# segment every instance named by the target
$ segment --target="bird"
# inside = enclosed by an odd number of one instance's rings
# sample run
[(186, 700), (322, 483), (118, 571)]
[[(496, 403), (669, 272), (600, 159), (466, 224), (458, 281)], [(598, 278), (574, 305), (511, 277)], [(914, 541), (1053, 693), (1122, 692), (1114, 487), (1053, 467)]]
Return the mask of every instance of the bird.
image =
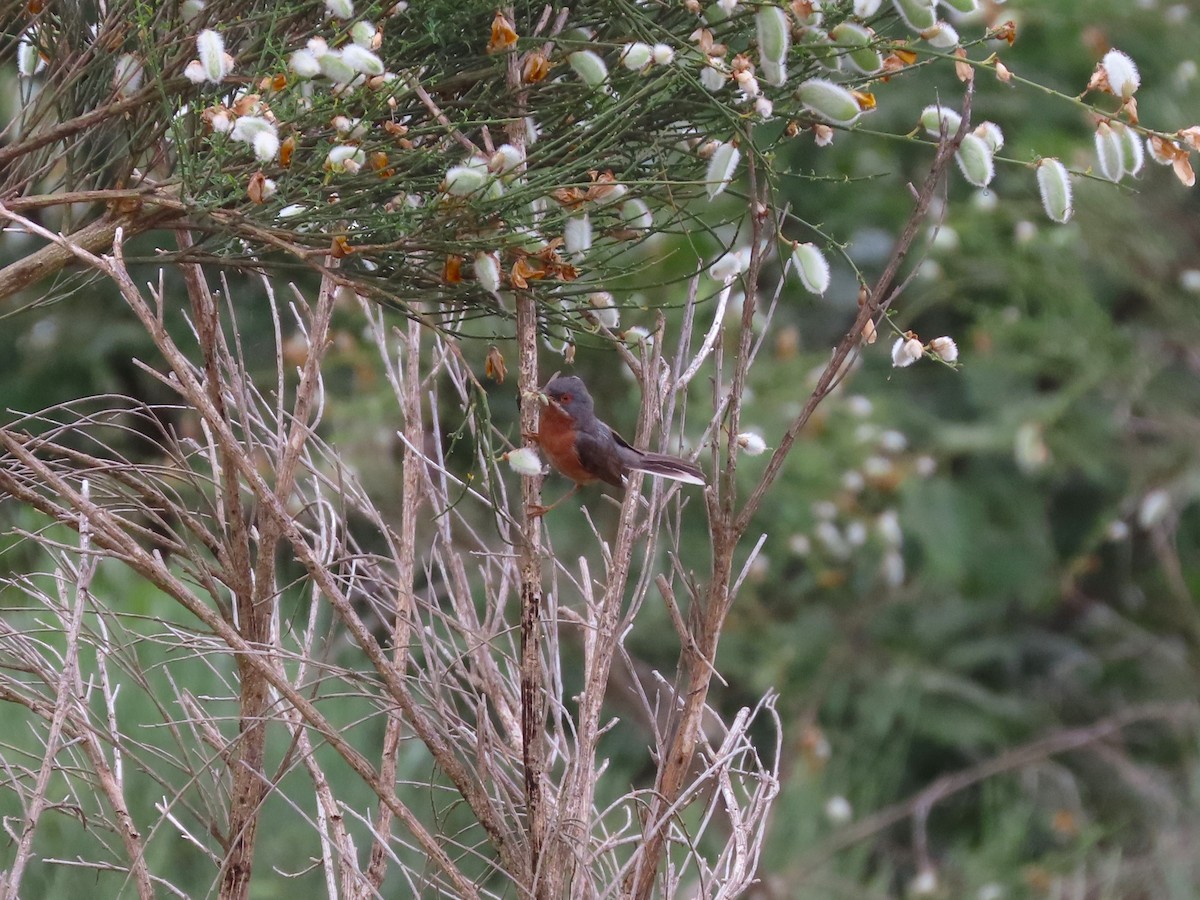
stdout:
[(541, 515), (563, 502), (582, 486), (599, 481), (618, 487), (625, 487), (627, 473), (633, 470), (697, 485), (707, 484), (703, 471), (695, 464), (674, 456), (641, 450), (632, 446), (608, 425), (595, 416), (593, 399), (582, 379), (576, 376), (558, 376), (551, 379), (541, 391), (547, 402), (541, 412), (538, 434), (528, 436), (535, 440), (555, 468), (575, 483), (571, 491), (550, 507), (538, 507), (532, 512)]

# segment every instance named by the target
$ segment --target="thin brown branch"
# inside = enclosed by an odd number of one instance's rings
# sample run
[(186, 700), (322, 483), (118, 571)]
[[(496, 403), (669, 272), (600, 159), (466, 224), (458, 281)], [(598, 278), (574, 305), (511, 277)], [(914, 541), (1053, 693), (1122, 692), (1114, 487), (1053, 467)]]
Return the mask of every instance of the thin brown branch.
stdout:
[(796, 439), (818, 406), (833, 389), (848, 359), (858, 346), (867, 321), (872, 320), (886, 310), (897, 296), (891, 288), (929, 214), (930, 206), (940, 183), (969, 127), (973, 94), (973, 82), (968, 82), (965, 92), (961, 124), (956, 134), (947, 136), (940, 142), (928, 174), (916, 196), (914, 207), (884, 270), (861, 307), (852, 326), (837, 346), (804, 407), (792, 422), (780, 440), (761, 476), (738, 515), (733, 526), (734, 534), (743, 534), (779, 474)]

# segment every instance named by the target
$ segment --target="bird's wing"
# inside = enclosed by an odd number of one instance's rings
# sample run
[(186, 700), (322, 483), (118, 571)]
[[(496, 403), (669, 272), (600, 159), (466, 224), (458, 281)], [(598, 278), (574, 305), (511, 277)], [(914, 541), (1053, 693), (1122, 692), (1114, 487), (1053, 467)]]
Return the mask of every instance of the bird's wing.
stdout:
[(617, 487), (623, 487), (625, 466), (622, 458), (623, 454), (620, 448), (629, 446), (603, 423), (597, 423), (599, 428), (588, 430), (580, 429), (576, 431), (576, 448), (580, 462), (587, 470), (603, 481)]

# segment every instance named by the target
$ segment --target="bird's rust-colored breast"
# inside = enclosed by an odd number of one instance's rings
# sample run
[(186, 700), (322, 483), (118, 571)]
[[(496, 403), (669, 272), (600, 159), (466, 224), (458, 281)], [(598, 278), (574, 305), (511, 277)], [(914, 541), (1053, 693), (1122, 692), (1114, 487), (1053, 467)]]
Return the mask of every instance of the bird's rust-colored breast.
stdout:
[(581, 463), (575, 443), (575, 430), (572, 418), (552, 404), (542, 408), (540, 419), (538, 443), (554, 467), (567, 477), (579, 484), (587, 484), (597, 480), (595, 475), (588, 471)]

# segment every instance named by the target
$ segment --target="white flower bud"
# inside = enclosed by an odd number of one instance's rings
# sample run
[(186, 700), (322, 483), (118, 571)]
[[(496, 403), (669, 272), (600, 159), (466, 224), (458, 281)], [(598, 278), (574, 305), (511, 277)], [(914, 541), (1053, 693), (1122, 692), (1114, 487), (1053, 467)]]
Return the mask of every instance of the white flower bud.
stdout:
[(929, 344), (929, 348), (931, 352), (946, 362), (953, 363), (958, 359), (958, 349), (955, 341), (950, 336), (944, 336), (933, 339)]
[(650, 65), (653, 59), (653, 50), (650, 45), (640, 42), (632, 42), (624, 45), (620, 57), (620, 64), (630, 71), (640, 71)]
[(655, 64), (663, 66), (669, 65), (674, 61), (675, 53), (674, 49), (668, 45), (663, 43), (653, 44), (652, 53), (652, 57)]
[(232, 129), (234, 124), (234, 120), (228, 112), (223, 110), (214, 113), (211, 119), (211, 126), (214, 132), (224, 134), (228, 134)]
[(740, 152), (733, 142), (725, 142), (718, 145), (709, 161), (706, 174), (706, 188), (707, 196), (711, 199), (722, 193), (729, 185), (736, 171), (740, 158)]
[(354, 8), (352, 0), (325, 0), (325, 6), (328, 12), (332, 17), (340, 19), (349, 19), (354, 17)]
[(764, 96), (760, 96), (755, 99), (754, 105), (756, 114), (764, 120), (768, 120), (772, 118), (773, 112), (773, 102)]
[(987, 143), (974, 133), (964, 136), (958, 150), (955, 154), (955, 159), (962, 173), (968, 182), (977, 187), (986, 187), (994, 176), (994, 165), (992, 153)]
[(282, 219), (292, 218), (303, 214), (307, 212), (307, 207), (302, 204), (291, 204), (281, 209), (277, 214), (277, 218)]
[(821, 295), (825, 293), (829, 286), (830, 280), (830, 267), (823, 253), (813, 243), (796, 243), (793, 248), (791, 256), (793, 265), (805, 289), (811, 293)]
[(758, 456), (764, 453), (767, 448), (765, 441), (762, 436), (755, 432), (749, 431), (740, 433), (737, 435), (737, 443), (743, 452), (750, 456)]
[(520, 475), (527, 477), (535, 477), (543, 474), (543, 466), (537, 451), (532, 448), (522, 448), (506, 453), (505, 458), (511, 469)]
[(895, 342), (892, 349), (892, 359), (894, 367), (900, 368), (910, 366), (923, 355), (923, 346), (918, 338), (899, 337)]
[(219, 83), (228, 75), (232, 68), (232, 59), (226, 53), (223, 39), (218, 32), (212, 29), (205, 29), (197, 36), (197, 45), (199, 61), (203, 69), (206, 80), (213, 83)]
[(1073, 212), (1071, 188), (1068, 171), (1059, 160), (1052, 158), (1043, 158), (1038, 164), (1036, 177), (1043, 206), (1047, 216), (1056, 222), (1064, 224), (1071, 218)]
[(1137, 67), (1129, 56), (1118, 50), (1112, 49), (1105, 54), (1102, 61), (1110, 88), (1114, 94), (1124, 100), (1130, 99), (1140, 86), (1140, 77)]
[(278, 192), (277, 183), (272, 179), (264, 177), (261, 188), (261, 197), (263, 201), (274, 196)]
[(832, 123), (842, 125), (850, 125), (860, 117), (862, 111), (854, 95), (846, 88), (827, 80), (814, 78), (802, 83), (797, 92), (797, 97), (805, 107), (818, 116)]
[(608, 79), (608, 73), (606, 65), (601, 57), (593, 51), (583, 50), (568, 54), (568, 62), (571, 67), (584, 83), (593, 88), (598, 88)]
[(501, 283), (500, 265), (498, 253), (493, 252), (479, 252), (474, 255), (473, 270), (477, 281), (484, 290), (494, 294), (499, 290)]

